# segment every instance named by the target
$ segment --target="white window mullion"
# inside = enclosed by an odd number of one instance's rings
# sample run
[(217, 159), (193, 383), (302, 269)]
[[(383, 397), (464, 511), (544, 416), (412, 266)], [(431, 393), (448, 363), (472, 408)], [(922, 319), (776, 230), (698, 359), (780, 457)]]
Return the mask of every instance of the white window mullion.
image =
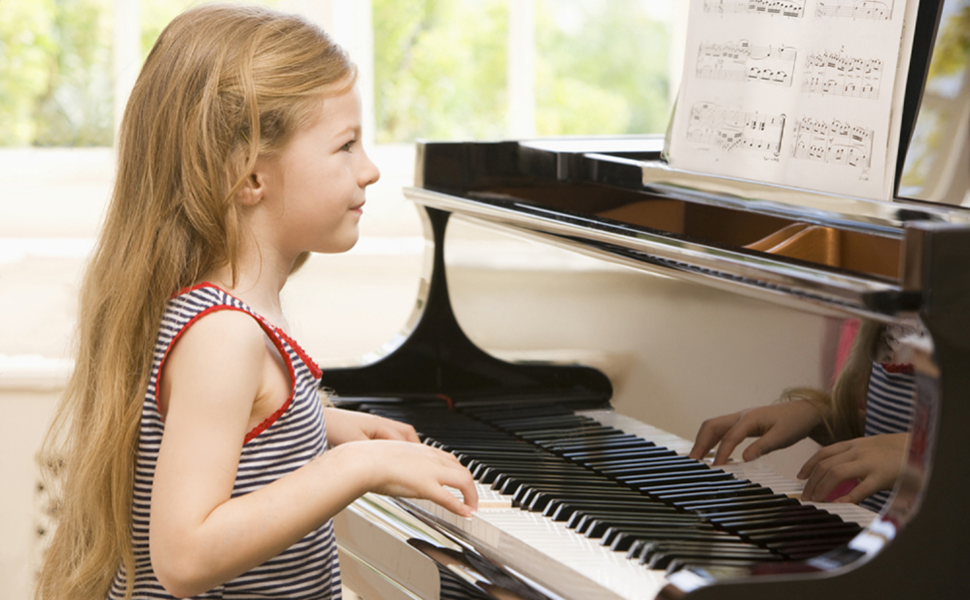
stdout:
[(526, 138), (535, 136), (535, 57), (536, 53), (535, 36), (535, 0), (515, 0), (509, 2), (508, 47), (507, 53), (508, 133), (513, 138)]

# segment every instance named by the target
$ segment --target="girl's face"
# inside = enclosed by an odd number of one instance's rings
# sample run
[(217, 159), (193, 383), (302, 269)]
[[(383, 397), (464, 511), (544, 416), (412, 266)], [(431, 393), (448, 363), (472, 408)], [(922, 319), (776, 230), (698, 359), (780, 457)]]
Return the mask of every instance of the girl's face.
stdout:
[(295, 256), (306, 251), (329, 253), (344, 252), (353, 247), (359, 237), (358, 226), (365, 200), (365, 188), (379, 180), (379, 170), (366, 154), (361, 143), (361, 114), (359, 93), (355, 87), (343, 94), (325, 97), (319, 107), (317, 121), (309, 127), (296, 133), (278, 157), (257, 162), (256, 174), (261, 174), (266, 185), (263, 226), (269, 239), (284, 257)]

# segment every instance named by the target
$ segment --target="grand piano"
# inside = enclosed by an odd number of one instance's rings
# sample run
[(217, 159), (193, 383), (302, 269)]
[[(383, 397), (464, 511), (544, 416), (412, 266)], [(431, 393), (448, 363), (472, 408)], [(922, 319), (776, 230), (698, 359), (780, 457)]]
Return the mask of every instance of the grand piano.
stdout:
[[(425, 442), (455, 453), (476, 475), (481, 507), (472, 519), (459, 518), (426, 501), (366, 494), (335, 518), (344, 582), (363, 598), (587, 599), (680, 598), (954, 598), (968, 587), (970, 517), (963, 504), (970, 495), (965, 437), (970, 423), (970, 210), (960, 205), (968, 197), (970, 76), (964, 55), (962, 88), (950, 108), (949, 137), (930, 150), (921, 146), (920, 124), (937, 106), (926, 76), (941, 25), (941, 3), (923, 2), (920, 7), (903, 117), (895, 196), (888, 202), (676, 170), (663, 159), (664, 139), (648, 137), (418, 143), (415, 185), (405, 191), (424, 221), (429, 246), (415, 310), (403, 336), (365, 364), (325, 370), (322, 384), (340, 407), (388, 416), (413, 424)], [(914, 419), (904, 471), (881, 514), (852, 505), (800, 501), (799, 484), (760, 461), (719, 466), (685, 457), (692, 443), (676, 413), (698, 417), (691, 398), (697, 378), (717, 377), (728, 396), (752, 396), (754, 405), (768, 402), (767, 390), (781, 391), (772, 372), (787, 362), (809, 362), (819, 386), (831, 381), (838, 328), (853, 318), (922, 327), (926, 335), (906, 340), (902, 351), (917, 373)], [(459, 222), (560, 252), (573, 253), (622, 273), (625, 289), (609, 290), (587, 272), (565, 273), (566, 291), (587, 286), (593, 298), (619, 294), (634, 298), (619, 311), (615, 306), (582, 306), (577, 313), (601, 326), (642, 331), (643, 352), (597, 346), (585, 365), (553, 353), (500, 358), (474, 342), (463, 326), (463, 310), (449, 286), (446, 231)], [(944, 165), (913, 187), (905, 177), (917, 150)], [(797, 335), (785, 341), (777, 324), (796, 324)], [(708, 417), (728, 412), (707, 401)], [(634, 356), (617, 369), (614, 356)], [(750, 320), (741, 327), (734, 321), (741, 312)]]

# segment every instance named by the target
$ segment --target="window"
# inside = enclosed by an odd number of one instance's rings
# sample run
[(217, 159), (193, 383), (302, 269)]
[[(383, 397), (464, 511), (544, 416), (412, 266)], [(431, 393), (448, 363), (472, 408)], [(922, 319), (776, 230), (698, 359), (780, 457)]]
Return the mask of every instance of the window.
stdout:
[[(335, 0), (265, 0), (266, 4), (304, 13), (321, 23), (351, 50), (372, 93), (373, 130), (376, 142), (409, 143), (418, 137), (445, 139), (518, 137), (542, 135), (655, 133), (664, 131), (669, 112), (671, 62), (668, 57), (673, 0)], [(52, 3), (0, 2), (0, 52), (7, 57), (0, 80), (0, 146), (111, 146), (118, 116), (110, 110), (116, 99), (120, 105), (152, 43), (168, 20), (193, 2), (186, 0), (76, 0)], [(368, 28), (369, 35), (359, 35), (361, 26)]]

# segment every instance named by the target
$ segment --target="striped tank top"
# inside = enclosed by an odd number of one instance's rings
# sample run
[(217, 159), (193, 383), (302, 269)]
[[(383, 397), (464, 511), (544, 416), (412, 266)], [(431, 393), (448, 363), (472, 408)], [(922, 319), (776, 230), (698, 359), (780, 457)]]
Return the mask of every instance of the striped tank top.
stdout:
[[(164, 426), (158, 407), (156, 392), (162, 366), (169, 350), (181, 334), (198, 319), (217, 310), (236, 310), (252, 315), (278, 350), (288, 368), (292, 394), (277, 411), (247, 434), (242, 450), (232, 497), (240, 496), (258, 489), (299, 468), (324, 452), (327, 446), (324, 418), (318, 390), (321, 371), (298, 345), (281, 330), (274, 327), (242, 302), (211, 284), (201, 284), (180, 292), (168, 304), (156, 342), (150, 379), (142, 410), (133, 499), (131, 530), (135, 558), (134, 599), (172, 599), (155, 577), (149, 554), (149, 516), (153, 477)], [(333, 524), (329, 521), (278, 556), (226, 583), (195, 598), (242, 599), (274, 598), (303, 599), (339, 599), (342, 593)], [(108, 596), (111, 600), (124, 598), (128, 575), (123, 567), (117, 572)]]
[[(909, 432), (912, 424), (916, 385), (913, 366), (909, 365), (873, 362), (872, 366), (866, 403), (865, 436)], [(874, 494), (863, 501), (861, 505), (876, 512), (880, 511), (889, 498), (891, 490), (884, 490)]]

